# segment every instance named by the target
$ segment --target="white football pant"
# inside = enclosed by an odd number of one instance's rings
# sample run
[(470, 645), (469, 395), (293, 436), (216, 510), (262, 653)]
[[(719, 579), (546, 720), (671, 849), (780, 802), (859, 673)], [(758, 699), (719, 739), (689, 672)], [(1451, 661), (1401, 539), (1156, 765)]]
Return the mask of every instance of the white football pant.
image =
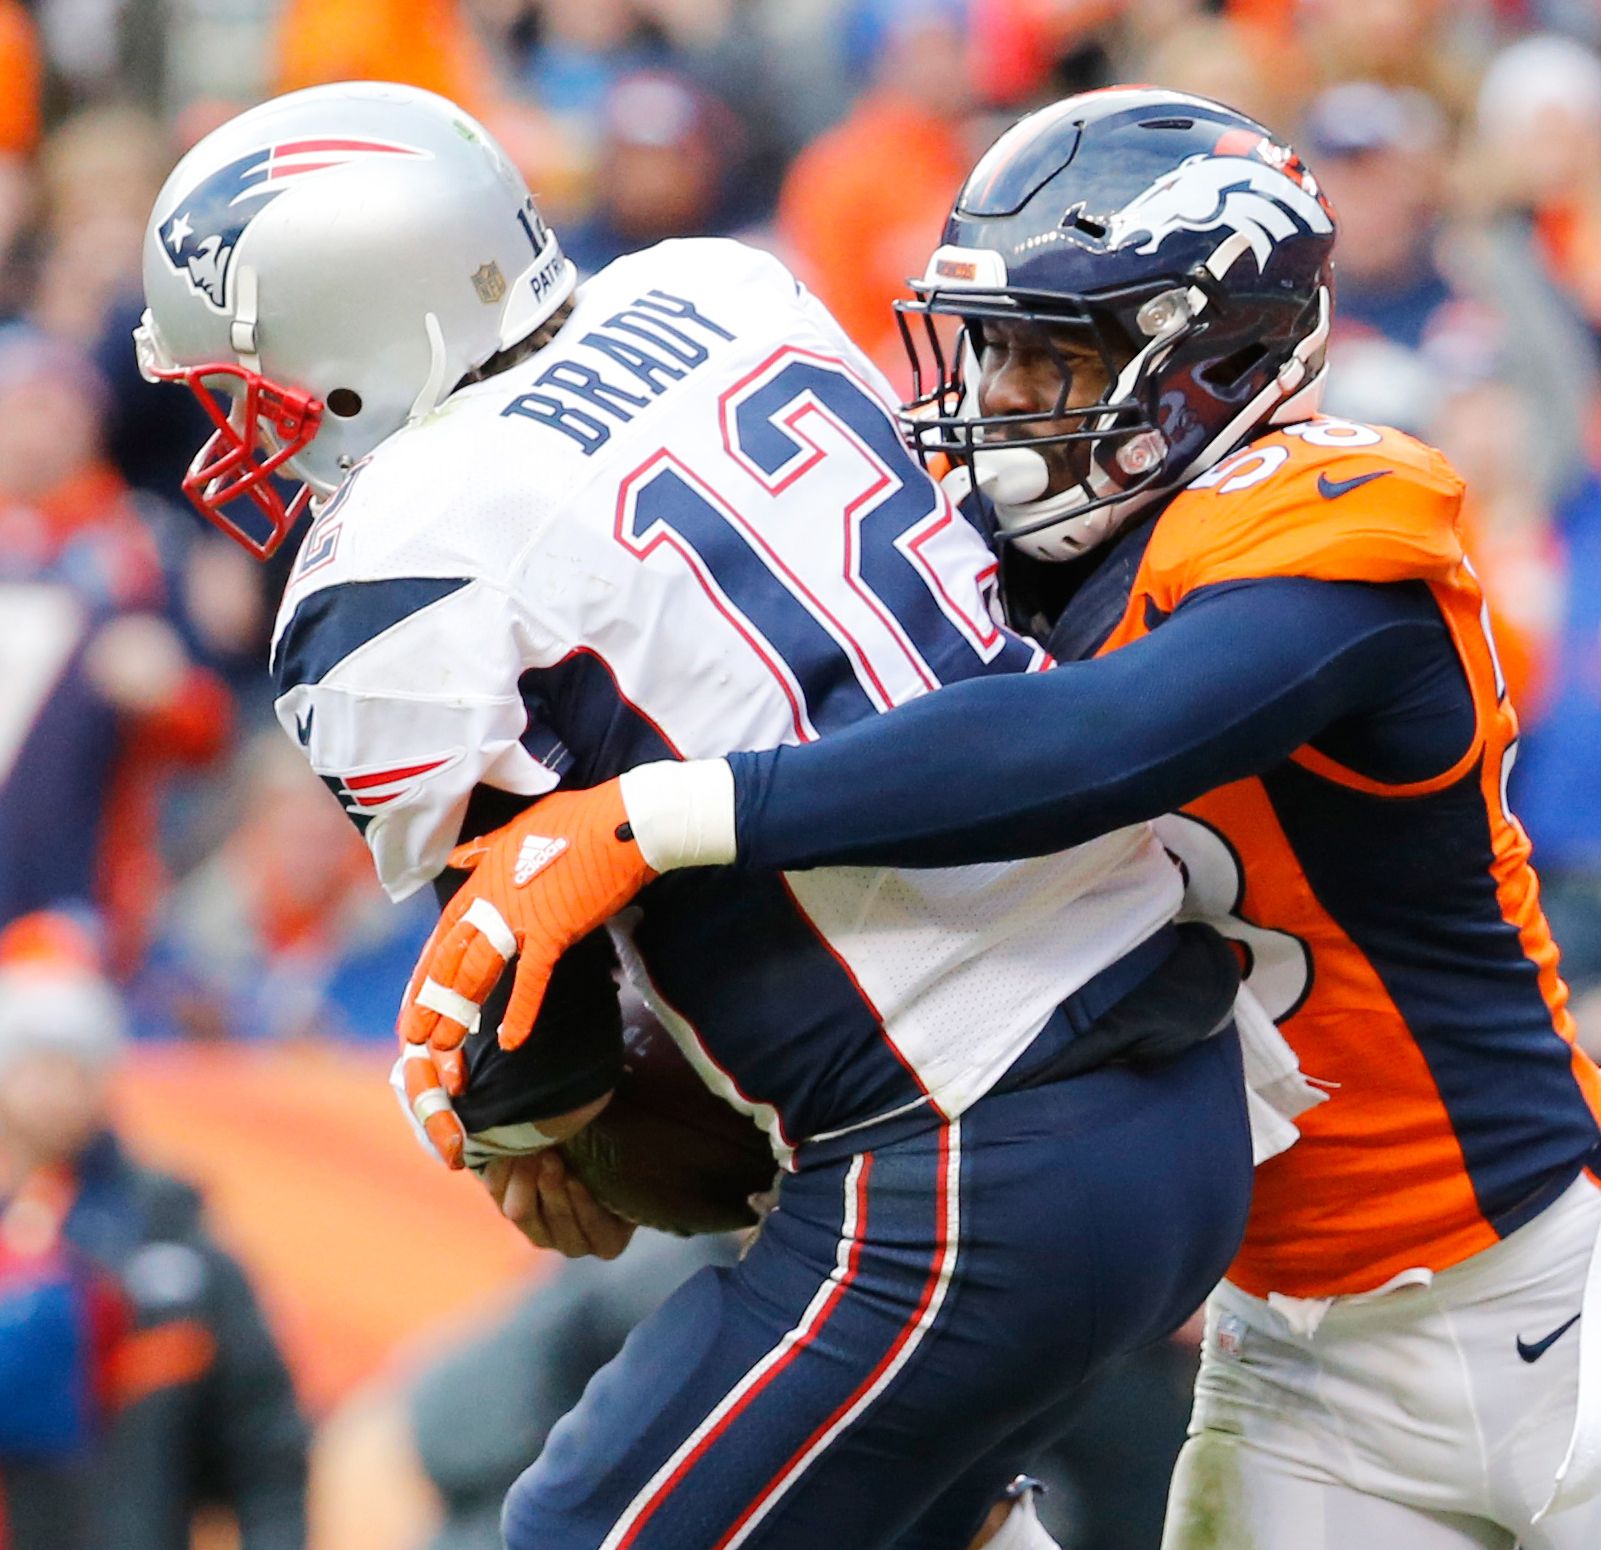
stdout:
[(1162, 1550), (1513, 1550), (1601, 1550), (1601, 1187), (1583, 1173), (1556, 1203), (1507, 1239), (1426, 1281), (1363, 1297), (1335, 1299), (1318, 1323), (1319, 1304), (1288, 1304), (1283, 1312), (1224, 1281), (1208, 1304), (1205, 1341), (1190, 1431), (1173, 1479)]

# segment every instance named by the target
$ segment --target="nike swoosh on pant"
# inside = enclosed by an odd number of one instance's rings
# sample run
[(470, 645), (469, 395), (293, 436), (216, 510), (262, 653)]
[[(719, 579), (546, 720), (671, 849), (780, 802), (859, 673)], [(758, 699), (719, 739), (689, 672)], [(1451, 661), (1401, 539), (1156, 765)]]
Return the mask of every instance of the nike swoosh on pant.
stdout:
[(1527, 1343), (1520, 1337), (1516, 1341), (1518, 1355), (1527, 1363), (1534, 1363), (1579, 1320), (1581, 1314), (1576, 1314), (1542, 1339), (1531, 1344)]

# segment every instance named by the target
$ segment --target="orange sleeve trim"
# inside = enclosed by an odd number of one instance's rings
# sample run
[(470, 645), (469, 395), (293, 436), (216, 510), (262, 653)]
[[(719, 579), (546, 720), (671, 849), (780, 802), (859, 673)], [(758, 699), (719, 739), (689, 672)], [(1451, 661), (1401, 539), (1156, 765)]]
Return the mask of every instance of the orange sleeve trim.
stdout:
[(216, 1339), (206, 1327), (194, 1320), (183, 1320), (132, 1333), (117, 1350), (112, 1360), (111, 1385), (117, 1408), (130, 1406), (158, 1390), (197, 1380), (208, 1371), (216, 1356)]
[(1463, 778), (1482, 759), (1485, 743), (1483, 729), (1476, 726), (1475, 735), (1468, 749), (1449, 769), (1434, 777), (1409, 783), (1387, 783), (1359, 774), (1309, 746), (1291, 753), (1291, 762), (1320, 777), (1365, 794), (1394, 798), (1404, 798), (1428, 795), (1447, 788)]
[[(1356, 772), (1308, 746), (1292, 753), (1290, 761), (1320, 777), (1367, 794), (1393, 798), (1419, 797), (1443, 790), (1462, 779), (1485, 758), (1497, 705), (1492, 689), (1493, 673), (1487, 658), (1488, 646), (1477, 626), (1477, 595), (1469, 599), (1462, 591), (1458, 573), (1455, 587), (1436, 584), (1430, 586), (1468, 686), (1474, 713), (1474, 735), (1467, 749), (1451, 767), (1432, 778), (1408, 783), (1384, 783)], [(1465, 618), (1474, 619), (1475, 625), (1465, 626)]]

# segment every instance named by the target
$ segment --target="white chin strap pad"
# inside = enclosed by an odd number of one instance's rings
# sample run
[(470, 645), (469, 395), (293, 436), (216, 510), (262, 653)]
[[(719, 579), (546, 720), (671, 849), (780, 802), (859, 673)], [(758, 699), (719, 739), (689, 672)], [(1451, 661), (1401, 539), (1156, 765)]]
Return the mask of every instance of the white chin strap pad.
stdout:
[(1017, 507), (1036, 501), (1045, 495), (1050, 480), (1049, 467), (1043, 455), (1031, 447), (997, 445), (974, 450), (972, 461), (977, 488), (998, 507)]

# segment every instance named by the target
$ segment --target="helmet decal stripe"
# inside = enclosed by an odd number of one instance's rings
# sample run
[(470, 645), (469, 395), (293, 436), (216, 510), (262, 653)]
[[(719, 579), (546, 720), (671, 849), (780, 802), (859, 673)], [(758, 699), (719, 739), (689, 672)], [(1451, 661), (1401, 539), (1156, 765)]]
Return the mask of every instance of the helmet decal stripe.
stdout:
[(303, 153), (347, 152), (373, 154), (394, 153), (421, 157), (427, 154), (418, 148), (392, 142), (361, 138), (328, 138), (324, 137), (285, 142), (273, 148), (273, 155), (286, 156)]
[(353, 139), (320, 139), (283, 143), (269, 151), (267, 178), (276, 181), (375, 156), (396, 155), (417, 157), (427, 155), (419, 149), (387, 142)]
[(191, 289), (218, 312), (227, 312), (231, 257), (247, 225), (291, 180), (362, 160), (392, 156), (428, 158), (429, 151), (389, 141), (349, 138), (286, 141), (259, 149), (220, 168), (189, 191), (161, 227), (162, 249), (172, 267), (186, 276)]

